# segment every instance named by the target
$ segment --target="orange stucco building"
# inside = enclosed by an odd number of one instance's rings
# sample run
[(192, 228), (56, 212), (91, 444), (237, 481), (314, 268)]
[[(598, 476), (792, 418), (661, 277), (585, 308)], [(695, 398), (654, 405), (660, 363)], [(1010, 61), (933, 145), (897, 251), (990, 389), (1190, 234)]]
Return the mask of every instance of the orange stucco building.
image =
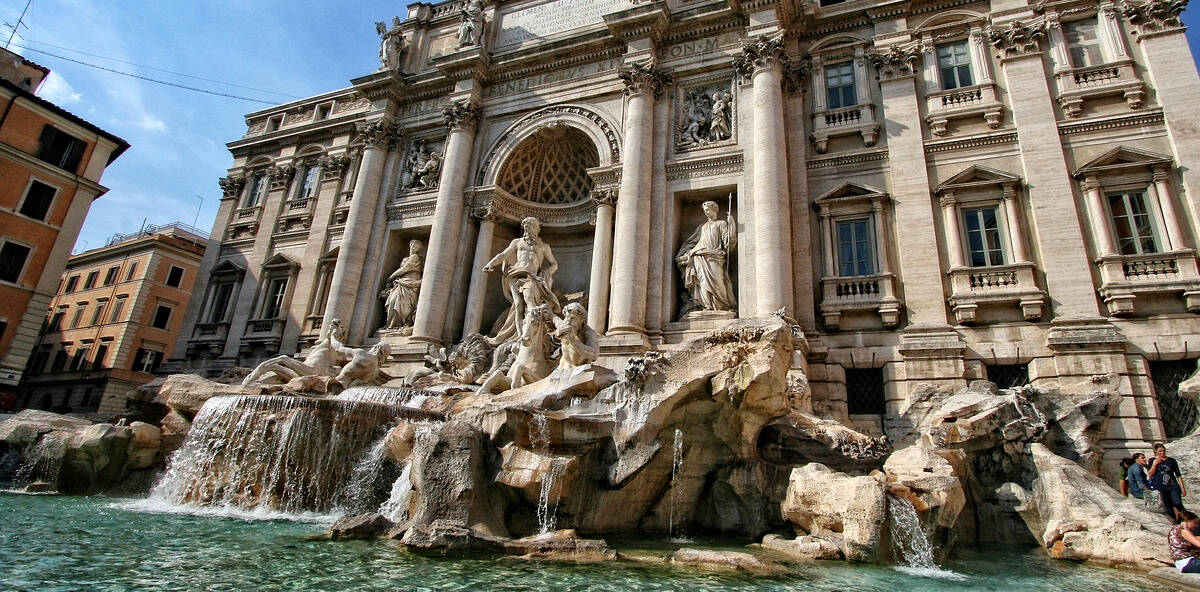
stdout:
[(0, 49), (0, 409), (13, 406), (17, 388), (43, 323), (47, 309), (92, 201), (108, 190), (98, 183), (106, 167), (130, 146), (124, 140), (33, 94), (49, 71), (13, 53)]

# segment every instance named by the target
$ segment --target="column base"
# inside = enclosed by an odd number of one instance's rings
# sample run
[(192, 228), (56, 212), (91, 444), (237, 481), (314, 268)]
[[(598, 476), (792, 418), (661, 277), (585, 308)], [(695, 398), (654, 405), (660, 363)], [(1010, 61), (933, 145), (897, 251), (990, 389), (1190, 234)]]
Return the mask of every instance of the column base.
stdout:
[(640, 331), (624, 330), (612, 331), (601, 337), (600, 342), (602, 355), (638, 355), (650, 349), (651, 345), (649, 337)]

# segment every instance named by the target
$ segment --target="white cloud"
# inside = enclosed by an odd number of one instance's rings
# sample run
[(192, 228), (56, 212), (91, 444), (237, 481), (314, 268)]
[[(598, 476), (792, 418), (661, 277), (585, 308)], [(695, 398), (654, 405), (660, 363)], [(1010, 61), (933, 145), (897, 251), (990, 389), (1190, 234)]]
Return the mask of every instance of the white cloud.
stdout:
[(140, 118), (132, 122), (132, 124), (148, 131), (159, 132), (163, 132), (167, 130), (167, 126), (166, 122), (152, 115), (148, 112), (143, 112)]
[(82, 94), (75, 91), (71, 85), (60, 75), (56, 72), (52, 71), (43, 82), (38, 91), (40, 97), (58, 105), (63, 106), (80, 102), (82, 98)]

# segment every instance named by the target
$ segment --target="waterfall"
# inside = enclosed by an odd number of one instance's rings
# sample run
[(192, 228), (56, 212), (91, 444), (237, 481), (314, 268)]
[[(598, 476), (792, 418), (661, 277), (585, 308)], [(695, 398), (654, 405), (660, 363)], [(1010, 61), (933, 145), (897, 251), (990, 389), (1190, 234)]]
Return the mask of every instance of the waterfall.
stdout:
[(934, 559), (934, 549), (922, 527), (916, 510), (909, 500), (888, 494), (887, 499), (890, 522), (892, 547), (895, 558), (904, 564), (895, 568), (911, 575), (965, 581), (966, 577), (955, 572), (941, 569)]
[(345, 390), (334, 397), (337, 400), (375, 403), (391, 405), (416, 407), (428, 397), (426, 391), (404, 388), (373, 386), (356, 386)]
[(21, 465), (15, 473), (15, 485), (24, 486), (39, 481), (50, 484), (54, 490), (57, 490), (63, 460), (69, 443), (74, 434), (67, 432), (51, 432), (46, 434), (26, 451)]
[(221, 396), (210, 399), (198, 413), (182, 446), (173, 456), (166, 472), (151, 493), (151, 502), (293, 514), (324, 513), (372, 502), (361, 490), (382, 479), (382, 438), (391, 424), (418, 414), (405, 408), (362, 401), (270, 395), (251, 396)]
[(561, 481), (568, 463), (564, 460), (550, 455), (550, 436), (548, 422), (546, 416), (536, 413), (532, 418), (530, 429), (530, 442), (534, 452), (544, 453), (549, 459), (550, 464), (542, 478), (536, 514), (539, 526), (539, 534), (545, 535), (554, 531), (559, 500), (556, 486), (561, 487)]
[(692, 541), (685, 536), (680, 524), (680, 532), (676, 534), (675, 518), (681, 487), (679, 480), (683, 466), (683, 433), (677, 427), (674, 431), (672, 470), (670, 480), (669, 507), (669, 526), (668, 537), (671, 542), (688, 543)]
[(404, 461), (400, 474), (393, 483), (388, 499), (381, 504), (378, 510), (380, 514), (394, 522), (401, 522), (408, 517), (410, 499), (413, 489), (411, 478), (411, 463)]
[(340, 509), (348, 513), (357, 513), (373, 511), (384, 502), (380, 495), (387, 483), (395, 480), (394, 464), (386, 458), (386, 438), (381, 437), (373, 444), (354, 466), (350, 478), (343, 495)]

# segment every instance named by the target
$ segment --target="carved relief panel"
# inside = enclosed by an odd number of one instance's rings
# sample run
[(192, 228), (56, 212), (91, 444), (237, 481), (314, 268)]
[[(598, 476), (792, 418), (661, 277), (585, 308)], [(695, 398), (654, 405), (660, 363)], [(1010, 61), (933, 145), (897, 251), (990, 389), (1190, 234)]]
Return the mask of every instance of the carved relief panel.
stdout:
[(719, 78), (710, 77), (677, 84), (677, 95), (674, 125), (674, 142), (677, 154), (700, 149), (736, 144), (736, 101), (731, 78), (725, 75)]

